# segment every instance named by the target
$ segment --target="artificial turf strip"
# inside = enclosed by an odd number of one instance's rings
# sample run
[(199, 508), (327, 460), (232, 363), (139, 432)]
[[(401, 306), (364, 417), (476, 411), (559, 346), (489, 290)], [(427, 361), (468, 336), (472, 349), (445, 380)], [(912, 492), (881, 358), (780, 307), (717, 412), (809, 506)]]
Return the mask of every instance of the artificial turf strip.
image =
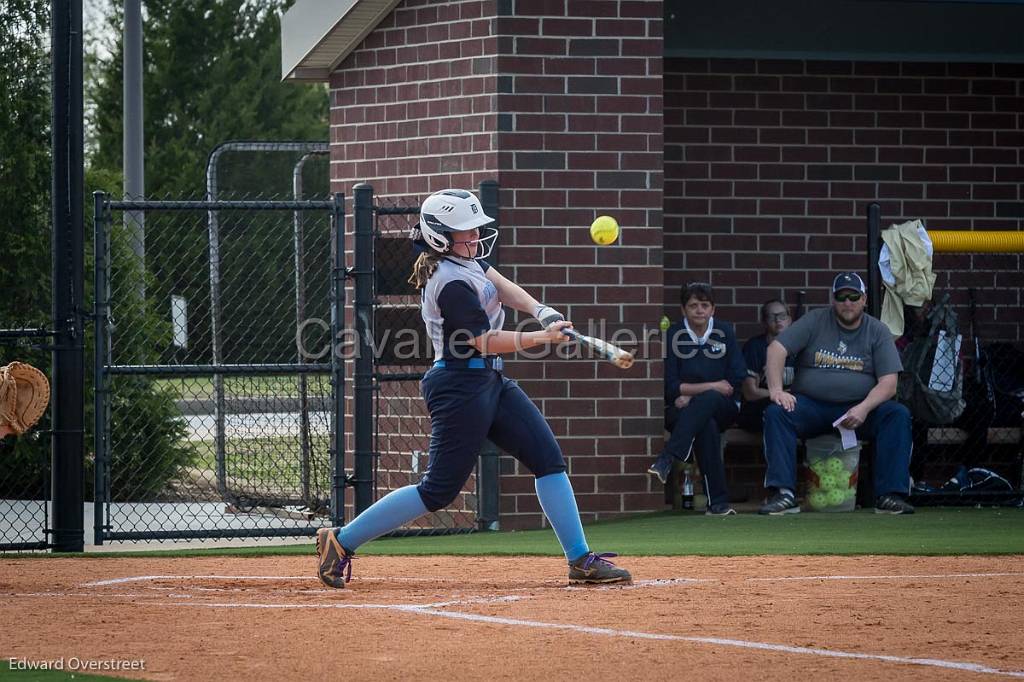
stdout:
[[(705, 517), (699, 513), (662, 512), (585, 525), (589, 545), (596, 551), (612, 551), (625, 555), (690, 555), (713, 556), (834, 554), (839, 555), (888, 554), (893, 555), (1024, 554), (1024, 508), (924, 508), (909, 516), (875, 515), (871, 509), (850, 513), (807, 513), (765, 518), (752, 513), (726, 517)], [(359, 547), (358, 555), (557, 555), (561, 554), (552, 530), (534, 530), (513, 532), (487, 532), (448, 536), (384, 538)], [(249, 548), (170, 550), (146, 552), (89, 553), (84, 555), (95, 558), (118, 556), (236, 556), (312, 554), (312, 544)]]
[[(726, 517), (705, 517), (699, 514), (660, 513), (621, 521), (593, 524), (586, 527), (587, 541), (594, 551), (612, 551), (625, 555), (688, 555), (719, 556), (809, 554), (853, 555), (864, 554), (921, 555), (976, 554), (1024, 554), (1024, 509), (929, 509), (910, 516), (875, 515), (872, 510), (842, 514), (806, 514), (766, 517), (749, 514)], [(557, 554), (561, 553), (552, 532), (530, 531), (516, 533), (422, 538), (395, 538), (366, 545), (359, 554)]]

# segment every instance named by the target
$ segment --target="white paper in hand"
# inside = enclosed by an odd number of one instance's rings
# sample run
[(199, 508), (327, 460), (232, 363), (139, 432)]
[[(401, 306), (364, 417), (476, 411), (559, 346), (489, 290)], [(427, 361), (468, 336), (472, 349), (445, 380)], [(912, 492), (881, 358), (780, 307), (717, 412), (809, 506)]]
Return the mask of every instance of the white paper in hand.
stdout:
[(845, 413), (832, 423), (834, 427), (837, 428), (841, 436), (842, 446), (844, 450), (848, 450), (857, 446), (858, 441), (855, 430), (846, 428), (840, 425), (842, 421), (846, 419), (848, 415)]

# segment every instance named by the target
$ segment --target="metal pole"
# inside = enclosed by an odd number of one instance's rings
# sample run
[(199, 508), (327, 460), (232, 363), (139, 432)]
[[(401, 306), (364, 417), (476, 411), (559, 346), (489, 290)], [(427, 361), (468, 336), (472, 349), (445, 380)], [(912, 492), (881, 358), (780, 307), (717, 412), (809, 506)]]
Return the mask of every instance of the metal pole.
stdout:
[[(123, 60), (124, 79), (123, 84), (123, 156), (124, 174), (123, 189), (127, 199), (142, 199), (144, 195), (144, 141), (143, 118), (143, 49), (141, 0), (125, 0), (123, 36), (124, 51)], [(144, 211), (130, 211), (124, 213), (124, 222), (127, 232), (132, 235), (132, 246), (140, 275), (145, 272), (145, 244)], [(140, 276), (136, 291), (141, 299), (145, 296), (145, 278)]]
[[(222, 364), (223, 349), (221, 339), (222, 316), (221, 301), (219, 216), (218, 209), (210, 209), (208, 213), (210, 295), (211, 354), (213, 366)], [(218, 162), (221, 155), (229, 151), (328, 151), (328, 144), (320, 142), (280, 142), (230, 141), (216, 146), (208, 158), (206, 170), (208, 201), (216, 201), (218, 194)], [(225, 401), (224, 378), (220, 373), (213, 376), (215, 425), (215, 451), (217, 486), (219, 494), (223, 497), (227, 496), (226, 466)]]
[(345, 361), (335, 349), (333, 344), (337, 343), (345, 323), (346, 282), (345, 263), (345, 206), (343, 193), (334, 193), (335, 206), (332, 210), (332, 276), (331, 299), (331, 359), (333, 396), (332, 415), (332, 454), (331, 517), (333, 526), (344, 525), (344, 495), (347, 482), (345, 471), (345, 444), (346, 432), (345, 409)]
[[(308, 396), (308, 377), (304, 374), (299, 374), (298, 381), (300, 408), (300, 483), (303, 501), (309, 506), (312, 501), (310, 486), (310, 426)], [(296, 209), (293, 213), (295, 283), (295, 312), (297, 329), (301, 327), (306, 317), (306, 283), (304, 237), (304, 211)], [(295, 165), (293, 169), (293, 200), (300, 201), (303, 195), (302, 174), (305, 163), (312, 155), (326, 153), (322, 151), (311, 151), (304, 154)], [(298, 362), (303, 364), (306, 360), (303, 353), (302, 340), (297, 334), (296, 339)]]
[[(210, 302), (211, 359), (213, 365), (219, 365), (223, 362), (220, 335), (221, 311), (219, 215), (218, 210), (209, 210), (208, 215)], [(225, 408), (224, 379), (221, 374), (215, 374), (213, 378), (214, 400), (216, 480), (218, 492), (225, 499), (227, 495), (225, 441)], [(207, 165), (207, 197), (211, 202), (217, 199), (217, 186), (216, 163), (223, 149), (219, 147), (212, 152)]]
[(373, 500), (373, 382), (374, 360), (372, 355), (373, 339), (373, 296), (374, 234), (373, 189), (370, 184), (362, 183), (354, 187), (355, 244), (355, 327), (357, 339), (357, 351), (354, 370), (354, 385), (355, 513), (359, 514), (371, 505)]
[(102, 545), (106, 528), (104, 514), (109, 498), (109, 487), (108, 430), (109, 418), (108, 405), (109, 381), (104, 369), (109, 360), (109, 338), (108, 334), (109, 316), (109, 244), (107, 238), (107, 216), (105, 208), (106, 195), (102, 192), (93, 192), (94, 204), (94, 296), (95, 343), (94, 354), (94, 454), (95, 458), (94, 477), (94, 544)]
[(81, 552), (84, 547), (83, 471), (84, 439), (84, 349), (83, 336), (84, 252), (83, 177), (84, 173), (82, 0), (53, 0), (52, 5), (52, 131), (53, 309), (55, 341), (52, 353), (54, 394), (52, 402), (53, 439), (52, 444), (53, 548), (63, 552)]
[(872, 203), (868, 206), (867, 217), (867, 261), (868, 310), (869, 314), (877, 318), (880, 314), (881, 298), (881, 276), (878, 264), (881, 246), (880, 225), (880, 207), (878, 203)]

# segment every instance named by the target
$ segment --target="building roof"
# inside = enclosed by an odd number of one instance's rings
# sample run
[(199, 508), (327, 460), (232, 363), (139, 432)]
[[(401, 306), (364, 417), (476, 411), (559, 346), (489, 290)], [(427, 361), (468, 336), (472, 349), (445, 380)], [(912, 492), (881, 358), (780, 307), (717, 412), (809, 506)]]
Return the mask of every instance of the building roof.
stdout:
[(298, 0), (282, 15), (281, 26), (282, 80), (288, 81), (327, 82), (331, 73), (398, 4), (400, 0)]
[[(1019, 29), (1024, 23), (1024, 0), (784, 0), (719, 0), (710, 4), (693, 0), (665, 0), (665, 56), (918, 61), (1024, 62), (1024, 42)], [(281, 18), (282, 81), (323, 82), (395, 8), (401, 0), (298, 0)]]
[(991, 62), (1024, 62), (1024, 41), (1021, 37), (1024, 24), (1024, 2), (1020, 0), (770, 0), (722, 0), (696, 5), (694, 0), (665, 0), (664, 56), (694, 57), (890, 61)]

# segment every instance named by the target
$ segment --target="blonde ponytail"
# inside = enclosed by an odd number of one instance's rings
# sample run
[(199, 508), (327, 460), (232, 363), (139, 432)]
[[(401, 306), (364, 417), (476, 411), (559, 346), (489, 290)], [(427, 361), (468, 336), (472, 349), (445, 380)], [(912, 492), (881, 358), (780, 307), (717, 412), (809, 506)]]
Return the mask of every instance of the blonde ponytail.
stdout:
[(435, 272), (444, 256), (436, 252), (428, 251), (420, 254), (414, 264), (411, 275), (407, 281), (418, 289), (423, 289)]

